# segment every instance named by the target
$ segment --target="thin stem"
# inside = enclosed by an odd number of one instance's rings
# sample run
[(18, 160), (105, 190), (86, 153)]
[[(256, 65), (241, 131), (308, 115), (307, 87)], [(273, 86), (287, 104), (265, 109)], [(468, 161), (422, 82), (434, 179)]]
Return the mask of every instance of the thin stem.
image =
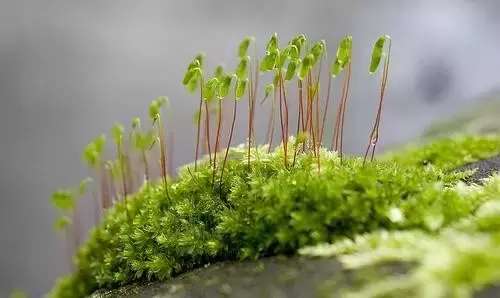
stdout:
[(197, 171), (197, 166), (199, 154), (200, 133), (201, 128), (201, 124), (202, 106), (203, 101), (202, 96), (202, 92), (200, 88), (200, 99), (198, 111), (197, 124), (197, 136), (196, 140), (195, 159), (195, 163), (194, 170)]
[(267, 136), (269, 146), (268, 149), (268, 153), (270, 153), (271, 152), (275, 127), (275, 122), (276, 98), (276, 94), (277, 90), (275, 89), (273, 93), (272, 105), (271, 110), (268, 128)]
[(227, 160), (228, 155), (232, 140), (235, 123), (236, 119), (237, 109), (237, 101), (236, 99), (234, 100), (233, 117), (230, 131), (229, 138), (225, 154), (221, 171), (220, 184), (220, 193), (222, 193), (222, 187), (224, 172), (225, 167)]
[(303, 103), (303, 84), (302, 80), (298, 80), (298, 84), (299, 102), (299, 116), (302, 129), (302, 131), (305, 131), (304, 114), (303, 108), (304, 110)]
[(217, 123), (216, 140), (214, 154), (214, 163), (212, 179), (212, 184), (216, 183), (215, 182), (215, 177), (217, 165), (217, 154), (219, 146), (222, 117), (222, 99), (218, 99), (218, 109), (217, 114), (218, 116)]
[(347, 74), (345, 74), (344, 77), (342, 87), (341, 94), (337, 109), (335, 120), (334, 132), (332, 140), (332, 150), (338, 151), (339, 149), (340, 127), (341, 114), (343, 109), (344, 99), (345, 94), (346, 90), (347, 80)]
[(170, 201), (170, 198), (168, 190), (167, 173), (166, 164), (166, 146), (165, 142), (164, 129), (162, 123), (161, 118), (159, 118), (157, 123), (158, 129), (160, 148), (160, 160), (161, 174), (163, 181), (166, 196)]
[(289, 125), (288, 117), (289, 117), (288, 107), (286, 95), (286, 88), (284, 80), (283, 81), (283, 77), (280, 73), (280, 79), (281, 83), (280, 84), (283, 95), (283, 99), (285, 116), (285, 137), (284, 150), (285, 166), (287, 166), (288, 162), (288, 141), (289, 137), (288, 133), (289, 131), (288, 125)]
[(127, 199), (128, 192), (127, 185), (127, 181), (126, 170), (125, 159), (124, 154), (122, 150), (122, 145), (123, 144), (119, 143), (117, 145), (117, 153), (120, 164), (121, 170), (122, 181), (123, 193), (123, 197), (126, 202)]
[(255, 141), (255, 129), (254, 125), (255, 117), (255, 107), (257, 94), (259, 79), (258, 72), (259, 74), (259, 61), (256, 54), (255, 55), (255, 60), (256, 62), (254, 66), (254, 77), (253, 86), (252, 107), (252, 111), (251, 115), (252, 121), (252, 136), (257, 150), (257, 144)]
[(206, 143), (209, 157), (209, 161), (210, 167), (212, 164), (211, 143), (210, 136), (210, 125), (209, 112), (208, 101), (206, 100), (204, 104), (205, 108), (205, 131)]
[(380, 90), (380, 95), (378, 107), (375, 122), (369, 137), (369, 140), (366, 151), (364, 156), (363, 165), (365, 164), (370, 148), (372, 149), (371, 154), (370, 161), (373, 161), (377, 143), (378, 143), (379, 134), (379, 130), (383, 106), (384, 97), (387, 83), (388, 79), (389, 66), (390, 62), (390, 53), (391, 45), (389, 42), (389, 47), (388, 54), (384, 62), (384, 66)]
[(320, 145), (322, 144), (322, 140), (323, 140), (325, 126), (327, 115), (330, 99), (332, 77), (329, 75), (327, 91), (327, 96), (325, 102), (325, 106), (323, 114), (321, 131), (320, 133), (320, 137), (319, 141)]
[(247, 159), (247, 163), (249, 168), (250, 166), (251, 156), (252, 136), (252, 130), (253, 126), (252, 119), (252, 115), (253, 105), (252, 101), (253, 95), (252, 97), (253, 89), (252, 75), (251, 71), (252, 67), (250, 66), (249, 73), (249, 77), (248, 98), (248, 133), (247, 138), (248, 138)]
[(349, 94), (349, 90), (351, 74), (351, 62), (349, 62), (347, 72), (348, 73), (347, 80), (347, 86), (343, 104), (340, 133), (340, 157), (342, 163), (343, 157), (343, 140), (344, 124), (346, 107)]
[(144, 166), (145, 175), (144, 177), (147, 184), (149, 181), (149, 167), (146, 152), (145, 150), (142, 150), (142, 158)]

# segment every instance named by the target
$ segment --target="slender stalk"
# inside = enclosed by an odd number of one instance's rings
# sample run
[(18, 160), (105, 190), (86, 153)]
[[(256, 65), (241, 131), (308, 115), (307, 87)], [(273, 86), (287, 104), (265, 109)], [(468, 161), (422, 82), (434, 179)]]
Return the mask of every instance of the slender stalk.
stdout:
[(209, 165), (212, 166), (212, 158), (211, 149), (210, 130), (210, 125), (208, 101), (205, 101), (204, 105), (205, 107), (205, 130), (206, 144), (209, 157)]
[(158, 118), (157, 122), (159, 138), (160, 148), (160, 162), (161, 174), (164, 186), (166, 196), (170, 201), (170, 198), (168, 188), (167, 176), (166, 159), (166, 148), (164, 130), (162, 123), (161, 118)]
[(248, 99), (248, 132), (247, 136), (248, 140), (247, 157), (247, 163), (249, 168), (250, 166), (251, 156), (252, 136), (252, 130), (253, 126), (252, 121), (252, 113), (253, 107), (252, 98), (253, 98), (252, 94), (253, 90), (252, 75), (251, 71), (252, 67), (250, 66), (249, 74), (250, 72), (249, 78)]
[(222, 187), (224, 171), (227, 160), (228, 155), (232, 140), (234, 129), (236, 119), (237, 109), (237, 100), (234, 100), (233, 115), (233, 117), (230, 131), (229, 138), (225, 153), (222, 167), (221, 171), (220, 184), (220, 193), (222, 193)]
[[(301, 127), (302, 111), (302, 81), (298, 79), (297, 83), (299, 99), (298, 102), (298, 115), (297, 119), (296, 136), (297, 137), (299, 136)], [(298, 145), (297, 143), (294, 147), (294, 155), (292, 165), (292, 167), (294, 167), (296, 162), (296, 159), (298, 151)]]
[(255, 141), (255, 129), (254, 125), (255, 121), (255, 106), (256, 102), (259, 79), (258, 72), (259, 74), (259, 61), (256, 54), (255, 55), (255, 60), (256, 62), (254, 66), (254, 77), (253, 86), (252, 107), (252, 117), (251, 115), (252, 121), (252, 136), (257, 150), (257, 144)]
[(195, 159), (195, 171), (197, 171), (197, 166), (199, 155), (199, 151), (200, 135), (201, 125), (202, 105), (203, 101), (202, 96), (202, 92), (200, 88), (200, 99), (197, 118), (197, 136), (196, 140)]
[(146, 152), (146, 150), (141, 150), (141, 155), (144, 166), (145, 176), (144, 176), (146, 183), (149, 183), (150, 176), (149, 175), (149, 167)]
[(299, 102), (299, 116), (302, 129), (302, 131), (305, 131), (304, 114), (303, 108), (304, 110), (303, 103), (303, 84), (302, 80), (298, 80), (298, 84)]
[(337, 113), (334, 135), (332, 141), (332, 146), (334, 150), (339, 152), (341, 163), (343, 159), (343, 135), (345, 115), (346, 108), (349, 95), (350, 86), (351, 70), (351, 62), (349, 62), (344, 78), (342, 89), (341, 99), (340, 99), (338, 108)]
[(214, 154), (214, 162), (212, 180), (212, 182), (213, 186), (215, 182), (215, 178), (217, 167), (217, 154), (219, 146), (220, 137), (220, 133), (222, 120), (222, 99), (218, 99), (217, 123), (216, 140)]
[[(365, 164), (370, 150), (371, 148), (370, 161), (373, 161), (377, 143), (378, 143), (379, 133), (379, 128), (380, 124), (384, 98), (388, 77), (388, 73), (390, 61), (388, 57), (384, 62), (384, 66), (381, 84), (380, 91), (380, 95), (378, 108), (374, 125), (370, 134), (369, 140), (366, 151), (364, 156), (363, 165)], [(389, 47), (389, 56), (390, 54), (390, 45)]]
[(330, 99), (332, 77), (329, 75), (327, 91), (327, 94), (325, 102), (325, 107), (323, 112), (322, 123), (321, 129), (319, 142), (321, 146), (323, 138), (325, 126), (327, 115)]
[(285, 129), (284, 148), (285, 168), (288, 164), (288, 141), (289, 137), (288, 134), (289, 130), (288, 128), (289, 123), (288, 119), (289, 116), (288, 107), (286, 95), (286, 88), (285, 83), (283, 79), (283, 77), (280, 73), (280, 84), (283, 95), (284, 110), (285, 116), (285, 121), (284, 125)]
[(270, 153), (271, 152), (273, 140), (275, 123), (276, 98), (276, 94), (277, 90), (275, 89), (273, 93), (272, 105), (271, 110), (269, 122), (268, 126), (267, 137), (269, 146), (268, 149), (268, 153)]
[(126, 202), (127, 198), (128, 192), (127, 186), (127, 183), (125, 159), (122, 149), (122, 145), (123, 144), (119, 143), (117, 145), (117, 151), (118, 159), (120, 163), (121, 170), (121, 174), (123, 193), (123, 198)]
[(334, 132), (332, 139), (332, 150), (338, 151), (339, 149), (340, 127), (341, 114), (343, 109), (344, 99), (347, 83), (347, 74), (346, 74), (343, 81), (340, 99), (338, 104), (337, 111), (335, 119)]
[(283, 99), (281, 79), (281, 74), (279, 74), (278, 84), (279, 100), (279, 108), (280, 118), (281, 134), (281, 138), (283, 146), (284, 154), (284, 163), (285, 167), (287, 167), (286, 140), (285, 131), (284, 112), (283, 103)]
[(109, 192), (109, 184), (107, 179), (106, 178), (106, 172), (103, 164), (101, 163), (98, 168), (96, 172), (97, 177), (101, 178), (100, 179), (101, 193), (101, 202), (100, 200), (101, 206), (101, 212), (107, 208), (108, 207), (107, 203), (109, 200), (110, 195)]

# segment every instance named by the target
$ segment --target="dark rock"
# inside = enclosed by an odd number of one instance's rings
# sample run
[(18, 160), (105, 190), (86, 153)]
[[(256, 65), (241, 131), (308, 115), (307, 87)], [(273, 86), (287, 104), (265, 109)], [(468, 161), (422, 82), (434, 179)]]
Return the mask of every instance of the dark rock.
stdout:
[(457, 169), (457, 170), (461, 171), (466, 170), (474, 170), (474, 173), (469, 177), (466, 180), (467, 183), (471, 183), (482, 184), (483, 179), (487, 178), (496, 172), (500, 171), (500, 155), (494, 157), (465, 165)]

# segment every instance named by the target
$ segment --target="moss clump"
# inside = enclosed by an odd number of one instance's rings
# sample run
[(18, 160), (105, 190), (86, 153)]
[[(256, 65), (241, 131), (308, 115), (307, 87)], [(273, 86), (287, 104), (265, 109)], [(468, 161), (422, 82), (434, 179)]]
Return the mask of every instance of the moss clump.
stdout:
[(321, 171), (317, 167), (317, 158), (308, 154), (299, 155), (295, 166), (284, 169), (283, 164), (283, 152), (281, 147), (268, 154), (265, 146), (252, 150), (251, 163), (247, 164), (247, 148), (233, 148), (230, 152), (223, 183), (213, 185), (213, 170), (206, 162), (199, 165), (195, 173), (187, 167), (182, 169), (177, 180), (170, 183), (167, 198), (163, 183), (145, 185), (139, 192), (111, 208), (99, 226), (93, 230), (87, 243), (81, 247), (75, 259), (77, 270), (72, 275), (60, 279), (51, 293), (52, 297), (78, 297), (87, 295), (97, 288), (109, 288), (139, 280), (164, 279), (210, 262), (260, 257), (277, 254), (292, 254), (302, 247), (358, 235), (380, 229), (392, 230), (413, 229), (432, 231), (442, 228), (470, 215), (487, 198), (462, 192), (457, 183), (465, 174), (448, 171), (469, 161), (498, 154), (500, 150), (500, 137), (462, 137), (435, 142), (418, 149), (410, 149), (364, 166), (361, 158), (344, 159), (342, 164), (336, 153), (321, 150)]
[(375, 267), (388, 262), (412, 263), (411, 270), (405, 274), (372, 277), (372, 281), (357, 289), (345, 289), (345, 297), (411, 297), (472, 297), (474, 293), (489, 286), (499, 285), (500, 276), (500, 174), (488, 179), (484, 187), (470, 187), (468, 196), (484, 201), (474, 214), (451, 225), (434, 234), (426, 233), (421, 230), (389, 231), (379, 231), (357, 236), (353, 239), (345, 239), (334, 244), (322, 245), (301, 249), (302, 254), (312, 256), (337, 256), (346, 268), (359, 270), (365, 268)]

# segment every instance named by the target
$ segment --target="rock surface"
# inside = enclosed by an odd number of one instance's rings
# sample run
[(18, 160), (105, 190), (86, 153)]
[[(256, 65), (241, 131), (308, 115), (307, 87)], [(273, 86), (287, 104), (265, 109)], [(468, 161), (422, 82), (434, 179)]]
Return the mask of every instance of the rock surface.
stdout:
[(169, 281), (130, 285), (116, 290), (106, 291), (101, 290), (93, 294), (91, 298), (126, 297), (148, 297), (183, 298), (222, 297), (255, 298), (255, 297), (284, 298), (320, 297), (327, 293), (332, 293), (357, 284), (361, 284), (375, 274), (398, 274), (406, 271), (407, 266), (402, 264), (389, 264), (361, 272), (353, 272), (343, 269), (341, 264), (336, 259), (323, 259), (299, 257), (278, 257), (265, 258), (255, 262), (239, 262), (214, 264), (181, 275)]

